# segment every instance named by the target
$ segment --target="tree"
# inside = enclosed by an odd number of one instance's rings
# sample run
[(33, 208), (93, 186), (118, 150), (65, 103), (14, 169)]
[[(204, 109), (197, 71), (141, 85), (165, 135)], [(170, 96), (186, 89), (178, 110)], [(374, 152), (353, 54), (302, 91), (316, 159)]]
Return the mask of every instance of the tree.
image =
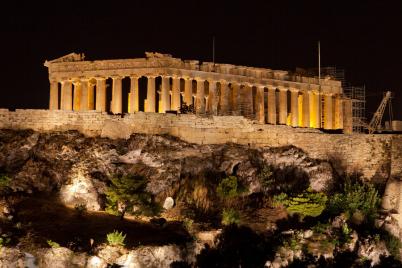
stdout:
[(115, 215), (119, 215), (123, 218), (126, 211), (131, 210), (132, 211), (135, 206), (139, 207), (141, 211), (152, 206), (152, 195), (146, 191), (147, 181), (144, 177), (136, 175), (127, 175), (123, 176), (114, 177), (110, 179), (111, 184), (106, 191), (107, 205), (106, 210), (110, 213)]

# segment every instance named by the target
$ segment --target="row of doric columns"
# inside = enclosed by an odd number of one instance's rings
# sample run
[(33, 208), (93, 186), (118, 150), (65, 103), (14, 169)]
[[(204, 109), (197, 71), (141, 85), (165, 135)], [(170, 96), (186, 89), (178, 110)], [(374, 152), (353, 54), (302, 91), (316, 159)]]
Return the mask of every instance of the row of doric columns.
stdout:
[[(156, 89), (156, 76), (147, 76), (146, 98), (144, 102), (144, 112), (156, 112), (156, 106), (159, 112), (164, 113), (170, 110), (179, 110), (182, 103), (193, 104), (197, 114), (228, 115), (242, 115), (262, 123), (289, 125), (296, 127), (306, 127), (332, 129), (338, 129), (343, 127), (343, 116), (342, 101), (338, 95), (320, 93), (316, 90), (289, 88), (283, 86), (265, 85), (256, 85), (248, 83), (232, 83), (225, 80), (207, 80), (202, 78), (180, 77), (171, 77), (163, 75), (161, 79), (160, 90)], [(106, 78), (97, 77), (93, 78), (69, 79), (59, 81), (50, 81), (50, 99), (49, 108), (54, 111), (55, 109), (80, 111), (95, 110), (101, 112), (106, 112)], [(112, 86), (110, 112), (118, 114), (123, 112), (123, 103), (122, 76), (112, 76)], [(128, 109), (130, 113), (140, 111), (140, 101), (139, 76), (133, 75), (129, 77), (131, 81), (128, 97)], [(59, 83), (61, 84), (60, 97), (60, 106), (59, 103)], [(193, 79), (197, 83), (193, 89)], [(182, 88), (181, 79), (184, 79)], [(160, 99), (156, 99), (158, 93)]]

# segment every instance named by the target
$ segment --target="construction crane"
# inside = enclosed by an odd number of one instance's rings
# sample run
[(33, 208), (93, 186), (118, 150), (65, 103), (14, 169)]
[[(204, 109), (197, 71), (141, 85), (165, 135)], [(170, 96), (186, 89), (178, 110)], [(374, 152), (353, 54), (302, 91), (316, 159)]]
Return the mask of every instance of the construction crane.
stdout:
[(369, 134), (371, 134), (375, 132), (379, 127), (381, 123), (384, 112), (387, 105), (390, 101), (391, 97), (391, 91), (387, 91), (382, 100), (382, 101), (370, 122), (368, 126), (367, 127)]

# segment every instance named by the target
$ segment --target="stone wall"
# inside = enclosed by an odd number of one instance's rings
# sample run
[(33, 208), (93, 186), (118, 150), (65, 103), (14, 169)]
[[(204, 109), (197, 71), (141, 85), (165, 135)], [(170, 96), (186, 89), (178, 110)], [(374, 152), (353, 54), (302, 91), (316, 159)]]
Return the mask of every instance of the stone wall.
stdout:
[(360, 172), (368, 179), (382, 181), (392, 175), (398, 177), (402, 176), (402, 135), (326, 134), (312, 128), (293, 128), (288, 126), (260, 124), (239, 116), (225, 116), (203, 117), (192, 115), (183, 115), (148, 113), (139, 112), (122, 116), (92, 111), (85, 112), (37, 110), (17, 110), (13, 112), (6, 109), (0, 109), (0, 128), (23, 129), (33, 129), (37, 131), (56, 131), (77, 130), (89, 136), (99, 136), (113, 138), (127, 138), (133, 133), (158, 134), (169, 134), (180, 138), (188, 142), (200, 144), (216, 144), (230, 142), (248, 145), (252, 147), (271, 146), (275, 147), (293, 145), (302, 149), (314, 158), (331, 160), (337, 171)]

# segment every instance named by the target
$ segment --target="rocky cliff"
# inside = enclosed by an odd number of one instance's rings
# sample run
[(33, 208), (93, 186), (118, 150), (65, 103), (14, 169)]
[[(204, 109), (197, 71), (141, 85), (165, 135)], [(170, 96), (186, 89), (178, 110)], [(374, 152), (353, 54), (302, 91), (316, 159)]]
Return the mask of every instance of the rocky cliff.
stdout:
[[(287, 221), (292, 221), (284, 207), (272, 206), (271, 197), (282, 192), (301, 193), (306, 189), (329, 196), (338, 189), (341, 178), (329, 162), (310, 158), (304, 151), (292, 146), (269, 148), (252, 148), (239, 144), (200, 145), (188, 143), (170, 136), (136, 134), (127, 139), (112, 139), (95, 137), (86, 137), (76, 131), (45, 133), (29, 131), (0, 130), (0, 175), (11, 179), (3, 183), (1, 205), (3, 244), (0, 255), (3, 265), (22, 265), (32, 256), (40, 267), (102, 267), (115, 263), (129, 267), (168, 267), (172, 265), (195, 265), (207, 267), (208, 250), (212, 248), (226, 252), (221, 243), (232, 230), (226, 230), (220, 235), (222, 210), (236, 207), (240, 212), (241, 228), (234, 231), (235, 235), (256, 241), (260, 248), (269, 248), (269, 243), (281, 232), (295, 227)], [(106, 213), (108, 191), (112, 179), (130, 175), (139, 176), (146, 179), (145, 191), (150, 199), (149, 203), (159, 210), (157, 219), (144, 215), (138, 216), (141, 209), (134, 205), (124, 219)], [(240, 191), (235, 198), (222, 198), (216, 190), (222, 184), (222, 178), (234, 177)], [(117, 229), (127, 234), (125, 248), (110, 247), (105, 245), (105, 235)], [(291, 261), (286, 257), (279, 258), (271, 249), (262, 251), (258, 264), (277, 265), (287, 265)], [(306, 231), (314, 222), (308, 219), (300, 223)], [(313, 247), (309, 237), (301, 237), (305, 243)], [(264, 171), (270, 173), (261, 180)], [(84, 207), (86, 211), (80, 212), (79, 207)], [(316, 256), (327, 255), (320, 253)]]

